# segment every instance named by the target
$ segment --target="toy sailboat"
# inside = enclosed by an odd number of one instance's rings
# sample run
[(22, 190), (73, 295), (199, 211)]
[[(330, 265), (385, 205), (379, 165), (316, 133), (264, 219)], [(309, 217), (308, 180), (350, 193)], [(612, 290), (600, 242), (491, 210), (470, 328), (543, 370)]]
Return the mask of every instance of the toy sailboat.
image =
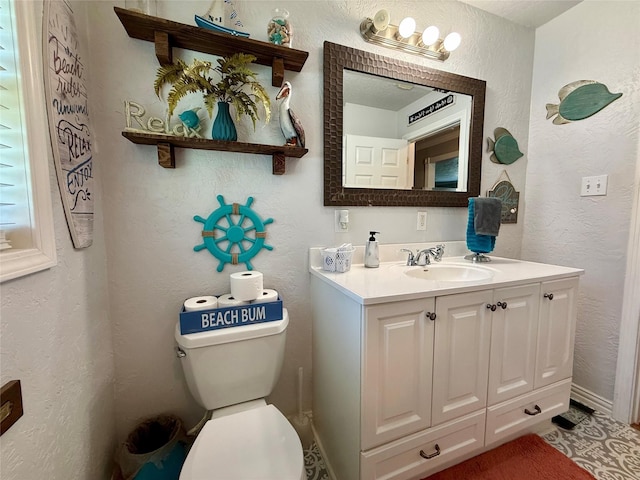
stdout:
[(244, 26), (238, 15), (233, 0), (213, 0), (208, 10), (203, 16), (195, 15), (195, 22), (200, 27), (209, 29), (220, 33), (224, 33), (245, 38), (248, 38), (251, 34), (234, 29), (237, 27), (243, 28)]

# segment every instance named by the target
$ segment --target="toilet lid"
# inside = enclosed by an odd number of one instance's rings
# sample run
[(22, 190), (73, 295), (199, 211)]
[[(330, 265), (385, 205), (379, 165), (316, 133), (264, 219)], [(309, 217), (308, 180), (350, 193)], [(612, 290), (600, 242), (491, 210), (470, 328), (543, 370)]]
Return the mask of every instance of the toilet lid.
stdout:
[(301, 480), (304, 467), (301, 443), (294, 429), (284, 416), (272, 404), (230, 415), (210, 420), (203, 427), (190, 451), (180, 474), (180, 480), (198, 480), (213, 479), (236, 480)]

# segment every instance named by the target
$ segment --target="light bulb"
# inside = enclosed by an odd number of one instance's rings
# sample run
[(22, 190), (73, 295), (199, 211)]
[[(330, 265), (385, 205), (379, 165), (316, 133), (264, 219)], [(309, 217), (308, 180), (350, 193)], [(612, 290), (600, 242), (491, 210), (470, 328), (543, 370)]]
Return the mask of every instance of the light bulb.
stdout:
[(400, 23), (398, 29), (398, 34), (405, 39), (411, 37), (415, 31), (416, 27), (416, 21), (410, 17), (405, 17)]
[(390, 16), (387, 10), (381, 8), (375, 15), (373, 19), (373, 25), (376, 32), (383, 31), (387, 28), (390, 20)]
[(439, 29), (435, 26), (429, 26), (422, 34), (422, 42), (425, 46), (429, 46), (434, 44), (439, 38)]
[(451, 52), (458, 48), (461, 42), (461, 35), (455, 32), (452, 32), (445, 37), (443, 46), (447, 51)]

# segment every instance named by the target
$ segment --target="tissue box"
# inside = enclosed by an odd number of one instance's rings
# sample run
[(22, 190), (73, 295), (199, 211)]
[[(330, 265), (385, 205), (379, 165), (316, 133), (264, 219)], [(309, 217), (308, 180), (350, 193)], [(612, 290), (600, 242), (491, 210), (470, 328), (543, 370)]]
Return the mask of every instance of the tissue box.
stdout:
[(242, 326), (279, 320), (283, 319), (283, 308), (281, 296), (277, 301), (262, 303), (257, 302), (242, 306), (218, 308), (209, 310), (192, 311), (186, 312), (183, 306), (180, 312), (180, 331), (182, 335), (220, 329)]

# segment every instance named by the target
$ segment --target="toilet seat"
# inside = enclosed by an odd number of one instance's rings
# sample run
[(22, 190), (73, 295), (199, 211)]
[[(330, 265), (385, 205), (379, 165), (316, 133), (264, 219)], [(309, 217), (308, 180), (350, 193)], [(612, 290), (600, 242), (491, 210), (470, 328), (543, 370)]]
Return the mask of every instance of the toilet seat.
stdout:
[(300, 480), (305, 478), (302, 446), (295, 430), (279, 410), (272, 405), (267, 405), (207, 421), (197, 437), (182, 468), (179, 480)]

